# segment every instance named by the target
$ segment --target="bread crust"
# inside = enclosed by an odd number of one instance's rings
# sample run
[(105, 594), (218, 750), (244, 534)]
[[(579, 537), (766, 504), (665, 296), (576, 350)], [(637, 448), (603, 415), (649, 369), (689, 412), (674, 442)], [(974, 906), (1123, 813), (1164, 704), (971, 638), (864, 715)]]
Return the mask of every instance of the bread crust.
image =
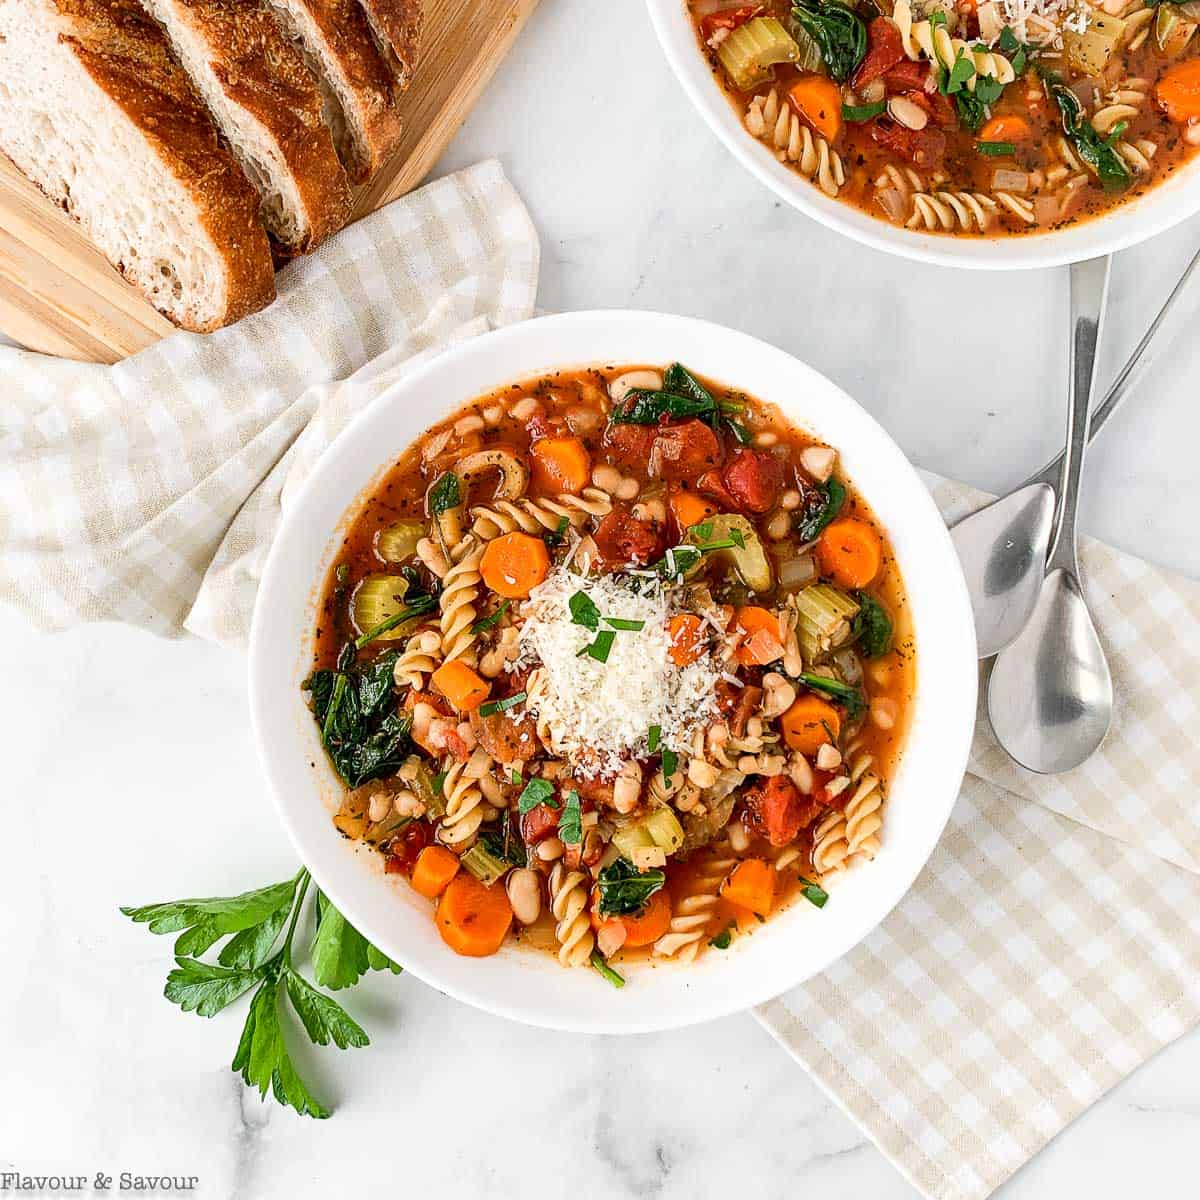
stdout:
[(272, 8), (286, 12), (291, 9), (304, 10), (322, 41), (326, 54), (335, 64), (351, 94), (365, 142), (361, 160), (345, 164), (352, 178), (360, 183), (376, 173), (399, 144), (403, 126), (398, 104), (400, 88), (391, 68), (376, 44), (364, 12), (357, 0), (270, 0)]
[(155, 8), (169, 7), (207, 45), (212, 73), (228, 98), (256, 118), (275, 140), (292, 175), (309, 222), (307, 235), (285, 249), (306, 252), (342, 227), (350, 214), (351, 196), (348, 178), (338, 159), (330, 131), (323, 118), (320, 92), (298, 50), (291, 44), (268, 9), (250, 0), (161, 0)]
[(384, 44), (384, 49), (401, 88), (407, 86), (418, 63), (421, 34), (423, 23), (423, 0), (360, 0), (375, 37)]
[[(228, 288), (224, 312), (211, 322), (183, 326), (197, 332), (208, 332), (270, 304), (276, 294), (269, 242), (258, 215), (259, 199), (232, 156), (220, 145), (215, 127), (188, 77), (172, 60), (162, 33), (133, 0), (53, 0), (63, 28), (59, 39), (70, 48), (95, 82), (136, 127), (164, 165), (195, 200), (203, 228), (220, 253), (227, 270)], [(113, 263), (124, 274), (124, 263)]]

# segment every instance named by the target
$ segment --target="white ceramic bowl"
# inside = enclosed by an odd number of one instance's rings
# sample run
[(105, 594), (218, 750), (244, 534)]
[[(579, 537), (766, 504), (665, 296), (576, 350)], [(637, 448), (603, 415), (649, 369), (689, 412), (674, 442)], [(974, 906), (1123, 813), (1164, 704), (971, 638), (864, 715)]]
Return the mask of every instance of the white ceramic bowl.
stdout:
[[(433, 986), (482, 1009), (543, 1026), (591, 1032), (633, 1032), (681, 1026), (746, 1008), (779, 994), (823, 969), (869, 933), (905, 893), (933, 850), (958, 792), (975, 717), (976, 667), (973, 628), (965, 585), (949, 538), (933, 502), (899, 449), (864, 410), (822, 376), (783, 352), (744, 334), (701, 321), (649, 313), (600, 311), (546, 317), (481, 337), (441, 355), (382, 396), (335, 441), (290, 506), (268, 558), (254, 616), (249, 659), (252, 719), (260, 752), (280, 814), (303, 862), (351, 922), (395, 960)], [(459, 958), (439, 940), (429, 903), (335, 832), (326, 803), (339, 791), (299, 687), (310, 662), (316, 589), (338, 551), (340, 527), (367, 485), (432, 423), (481, 393), (558, 367), (675, 361), (780, 406), (788, 416), (841, 450), (843, 467), (888, 529), (910, 596), (918, 654), (917, 689), (911, 734), (888, 800), (883, 848), (875, 861), (838, 880), (824, 909), (796, 903), (723, 953), (709, 953), (690, 966), (638, 964), (630, 968), (626, 988), (616, 991), (590, 969), (564, 970), (550, 956), (510, 945), (489, 959)]]
[(1200, 162), (1195, 161), (1151, 189), (1147, 194), (1111, 210), (1107, 215), (1059, 230), (1017, 236), (959, 237), (916, 232), (868, 215), (849, 203), (829, 198), (816, 187), (779, 162), (765, 144), (750, 135), (711, 70), (707, 56), (701, 50), (684, 0), (646, 0), (652, 22), (667, 60), (696, 109), (734, 156), (755, 176), (786, 202), (823, 224), (865, 244), (896, 255), (947, 266), (988, 269), (1045, 268), (1113, 253), (1152, 237), (1200, 211)]

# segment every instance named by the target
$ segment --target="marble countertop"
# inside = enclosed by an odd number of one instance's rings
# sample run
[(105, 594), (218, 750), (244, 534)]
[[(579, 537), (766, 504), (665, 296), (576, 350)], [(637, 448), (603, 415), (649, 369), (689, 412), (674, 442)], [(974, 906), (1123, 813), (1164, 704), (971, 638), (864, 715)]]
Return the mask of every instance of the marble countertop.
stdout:
[[(242, 656), (190, 639), (165, 643), (121, 627), (89, 627), (51, 638), (32, 634), (13, 613), (0, 613), (0, 728), (7, 751), (6, 834), (0, 841), (0, 1063), (0, 1171), (199, 1176), (196, 1195), (226, 1198), (405, 1195), (558, 1197), (578, 1188), (591, 1197), (752, 1195), (897, 1200), (917, 1194), (749, 1015), (679, 1032), (620, 1040), (539, 1032), (471, 1011), (409, 978), (373, 978), (347, 1000), (374, 1039), (369, 1050), (321, 1051), (306, 1065), (338, 1114), (320, 1125), (258, 1102), (228, 1070), (242, 1018), (184, 1016), (160, 997), (170, 944), (119, 918), (117, 905), (239, 890), (290, 875), (295, 861), (268, 805), (250, 742)], [(893, 260), (840, 238), (784, 207), (739, 169), (692, 112), (664, 64), (641, 6), (631, 0), (615, 15), (579, 0), (545, 0), (437, 172), (498, 154), (542, 231), (542, 306), (550, 310), (618, 306), (689, 312), (748, 330), (808, 360), (871, 409), (918, 464), (997, 491), (1016, 482), (1060, 441), (1066, 359), (1066, 273), (969, 274)], [(1198, 441), (1200, 344), (1177, 344), (1094, 449), (1083, 513), (1086, 530), (1162, 564), (1200, 577)], [(1194, 1195), (1194, 1148), (1200, 1129), (1200, 1033), (1176, 1043), (1092, 1109), (1001, 1191), (1005, 1200)], [(1200, 241), (1195, 223), (1117, 258), (1105, 372), (1110, 376)]]

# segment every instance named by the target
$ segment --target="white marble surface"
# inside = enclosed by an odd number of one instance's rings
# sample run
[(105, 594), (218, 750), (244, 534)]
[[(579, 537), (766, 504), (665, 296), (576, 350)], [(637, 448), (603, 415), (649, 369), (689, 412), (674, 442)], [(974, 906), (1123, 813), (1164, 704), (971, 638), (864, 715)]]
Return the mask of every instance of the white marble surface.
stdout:
[[(290, 874), (294, 860), (267, 803), (249, 739), (242, 657), (192, 640), (164, 643), (119, 627), (84, 628), (52, 639), (31, 634), (13, 613), (0, 613), (0, 737), (7, 752), (6, 831), (0, 842), (0, 1170), (198, 1175), (203, 1197), (427, 1195), (561, 1197), (761, 1195), (896, 1200), (916, 1193), (748, 1015), (678, 1033), (621, 1040), (542, 1033), (475, 1013), (408, 979), (374, 979), (348, 1001), (375, 1039), (366, 1051), (318, 1051), (311, 1070), (338, 1114), (321, 1125), (257, 1103), (228, 1070), (241, 1018), (183, 1016), (160, 997), (170, 945), (118, 917), (117, 904), (236, 890)], [(752, 331), (806, 358), (870, 407), (918, 464), (998, 490), (1036, 466), (1061, 437), (1066, 275), (976, 276), (891, 260), (833, 235), (783, 207), (740, 171), (685, 105), (635, 0), (617, 10), (575, 0), (546, 0), (438, 171), (499, 154), (543, 233), (543, 307), (641, 306), (697, 314)], [(1200, 1034), (1178, 1042), (1091, 1110), (1003, 1190), (1004, 1200), (1195, 1196), (1194, 1146), (1200, 1130)], [(1200, 576), (1197, 382), (1200, 350), (1193, 339), (1159, 367), (1096, 448), (1084, 514), (1086, 529), (1158, 562)], [(1200, 238), (1195, 224), (1117, 259), (1109, 364), (1130, 346)]]

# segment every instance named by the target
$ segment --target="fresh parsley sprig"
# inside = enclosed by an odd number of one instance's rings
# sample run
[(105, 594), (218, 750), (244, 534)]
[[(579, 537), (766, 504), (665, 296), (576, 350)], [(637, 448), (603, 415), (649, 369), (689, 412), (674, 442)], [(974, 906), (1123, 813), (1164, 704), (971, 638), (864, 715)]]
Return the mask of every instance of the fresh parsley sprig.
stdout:
[[(120, 909), (123, 914), (157, 934), (179, 933), (174, 945), (176, 967), (168, 974), (164, 996), (184, 1011), (210, 1018), (256, 987), (231, 1067), (246, 1084), (305, 1115), (324, 1120), (331, 1112), (312, 1093), (292, 1062), (278, 1008), (283, 995), (311, 1041), (320, 1046), (332, 1043), (340, 1049), (369, 1045), (367, 1034), (345, 1009), (302, 975), (296, 965), (296, 937), (312, 878), (303, 867), (292, 879), (233, 896), (182, 900)], [(388, 970), (398, 975), (402, 969), (363, 937), (319, 890), (315, 890), (315, 931), (309, 952), (315, 984), (335, 990), (353, 986), (368, 970)], [(199, 958), (223, 938), (228, 938), (213, 964)]]

